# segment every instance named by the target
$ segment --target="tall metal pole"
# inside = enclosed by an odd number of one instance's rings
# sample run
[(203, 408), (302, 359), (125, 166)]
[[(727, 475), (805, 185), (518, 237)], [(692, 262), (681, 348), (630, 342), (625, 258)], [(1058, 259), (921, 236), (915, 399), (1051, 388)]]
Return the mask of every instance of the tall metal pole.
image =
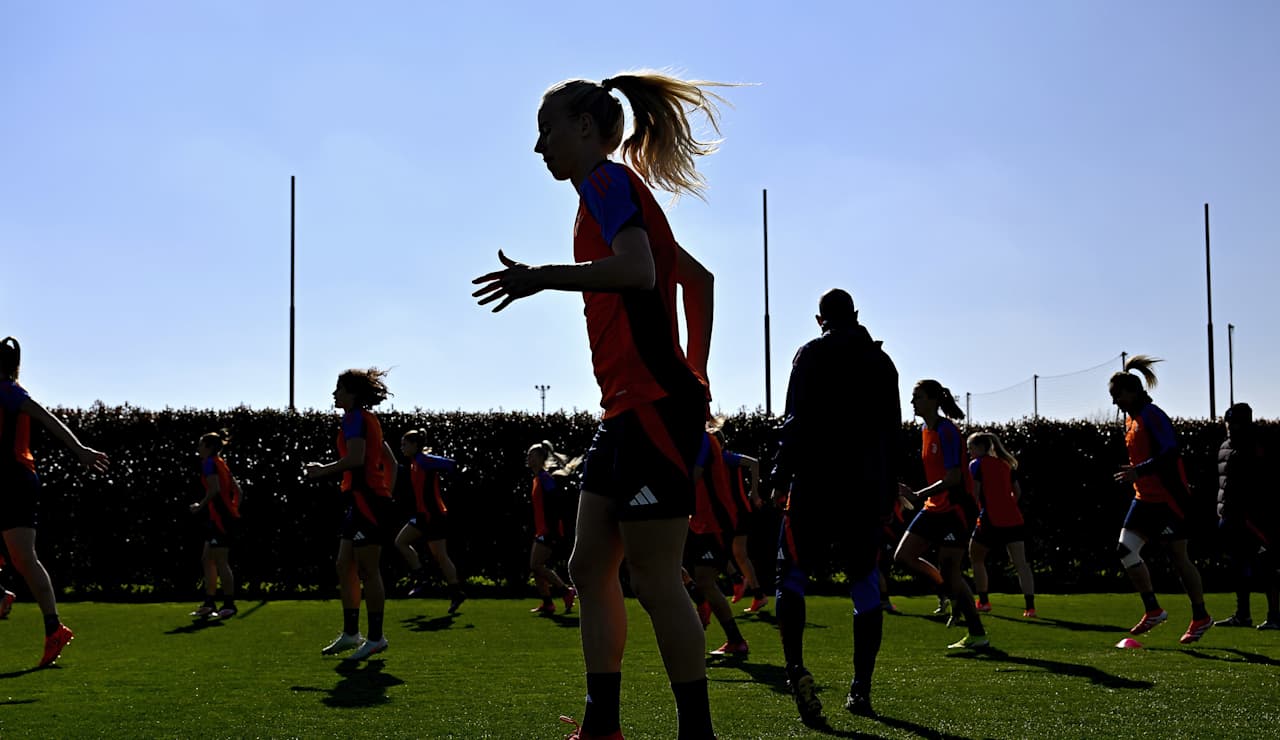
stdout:
[(295, 176), (291, 175), (290, 234), (290, 293), (289, 328), (289, 411), (296, 411), (295, 400), (295, 270), (296, 265), (295, 244), (295, 205), (296, 199)]
[(552, 386), (538, 384), (540, 385), (535, 385), (535, 389), (540, 392), (541, 402), (541, 414), (545, 417), (545, 405), (546, 393)]
[(1211, 276), (1210, 265), (1210, 238), (1209, 215), (1209, 203), (1204, 203), (1204, 212), (1206, 255), (1206, 273), (1208, 318), (1207, 329), (1208, 347), (1210, 419), (1216, 419), (1215, 379), (1214, 370), (1214, 350), (1212, 312)]
[(1038, 419), (1038, 374), (1033, 374), (1033, 418)]
[(766, 416), (771, 416), (771, 355), (769, 299), (768, 232), (767, 193), (767, 189), (762, 189), (763, 224), (764, 287), (764, 339)]
[(1234, 386), (1233, 337), (1234, 325), (1229, 322), (1228, 327), (1229, 353), (1229, 403), (1234, 406)]
[(965, 412), (966, 419), (972, 421), (970, 404), (971, 398), (971, 393), (966, 391), (965, 395), (966, 399)]

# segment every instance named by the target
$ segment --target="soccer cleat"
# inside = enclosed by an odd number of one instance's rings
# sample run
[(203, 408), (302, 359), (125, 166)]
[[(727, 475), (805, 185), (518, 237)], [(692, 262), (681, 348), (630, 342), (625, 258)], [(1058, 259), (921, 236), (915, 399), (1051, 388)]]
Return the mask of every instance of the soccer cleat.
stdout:
[(551, 615), (555, 613), (556, 609), (555, 605), (550, 602), (545, 602), (534, 608), (530, 609), (530, 614), (545, 615)]
[(711, 605), (705, 601), (696, 606), (696, 610), (700, 621), (704, 629), (704, 631), (708, 629), (711, 621)]
[(238, 611), (237, 607), (233, 605), (225, 605), (212, 615), (212, 616), (218, 619), (222, 619), (223, 620), (228, 619), (236, 615)]
[(1034, 608), (1024, 609), (1022, 616), (1025, 618), (1037, 618), (1037, 613)]
[(190, 617), (201, 618), (207, 618), (215, 614), (216, 610), (214, 606), (205, 604), (199, 607), (190, 613)]
[(731, 601), (731, 603), (737, 604), (745, 595), (745, 583), (735, 583), (733, 586), (733, 595)]
[(802, 721), (808, 725), (823, 722), (821, 701), (817, 698), (815, 682), (811, 674), (806, 672), (793, 681), (789, 679), (788, 684), (791, 690)]
[(415, 598), (424, 597), (428, 594), (429, 588), (429, 584), (425, 582), (420, 581), (415, 583), (409, 591), (407, 595), (410, 598)]
[(455, 614), (459, 608), (467, 598), (465, 594), (459, 592), (455, 594), (451, 600), (448, 610), (448, 614)]
[(14, 593), (4, 589), (3, 595), (0, 599), (0, 619), (5, 619), (9, 614), (16, 597)]
[(844, 708), (850, 713), (856, 716), (874, 717), (876, 714), (872, 706), (868, 695), (860, 692), (856, 693), (852, 691), (846, 697)]
[(1140, 621), (1128, 631), (1131, 635), (1138, 635), (1147, 632), (1166, 621), (1168, 617), (1167, 611), (1163, 609), (1157, 609), (1146, 613)]
[(957, 612), (953, 612), (947, 617), (946, 624), (947, 628), (966, 626), (963, 615)]
[(566, 589), (566, 590), (562, 598), (564, 606), (564, 613), (567, 614), (571, 611), (575, 603), (577, 596), (577, 591), (575, 587), (571, 586)]
[(358, 661), (365, 660), (374, 655), (384, 652), (388, 647), (388, 642), (385, 636), (377, 641), (371, 640), (365, 640), (361, 646), (349, 656), (343, 659), (349, 661)]
[(946, 598), (940, 598), (937, 607), (932, 613), (936, 616), (946, 616), (950, 614), (950, 600)]
[(1198, 641), (1214, 624), (1211, 617), (1207, 616), (1199, 620), (1192, 619), (1186, 631), (1181, 637), (1179, 641), (1183, 644), (1189, 644)]
[(992, 611), (992, 605), (988, 602), (975, 601), (975, 609), (979, 612), (988, 613)]
[(623, 736), (620, 730), (615, 731), (607, 735), (594, 735), (586, 733), (575, 720), (562, 714), (559, 718), (561, 722), (574, 725), (574, 729), (569, 735), (565, 736), (565, 740), (624, 740)]
[(364, 637), (358, 632), (352, 636), (345, 633), (340, 633), (338, 637), (321, 651), (323, 655), (332, 655), (359, 647), (365, 642)]
[(746, 640), (744, 639), (739, 642), (726, 641), (722, 646), (710, 652), (712, 656), (733, 657), (746, 657), (749, 652), (749, 646)]
[(44, 649), (42, 657), (38, 667), (44, 667), (53, 664), (59, 657), (62, 651), (74, 637), (72, 631), (60, 623), (56, 630), (45, 638)]
[(1251, 617), (1243, 617), (1238, 614), (1233, 614), (1225, 619), (1214, 622), (1214, 627), (1249, 627), (1253, 625)]
[(749, 614), (755, 614), (761, 611), (764, 607), (768, 605), (769, 601), (768, 596), (764, 596), (757, 598), (753, 598), (752, 604), (743, 610), (744, 613)]
[(1256, 627), (1256, 629), (1265, 631), (1272, 630), (1280, 630), (1280, 619), (1274, 618), (1268, 618)]
[(954, 650), (965, 649), (978, 649), (985, 648), (990, 646), (990, 639), (985, 635), (975, 635), (969, 634), (962, 639), (952, 644), (948, 645), (948, 649)]

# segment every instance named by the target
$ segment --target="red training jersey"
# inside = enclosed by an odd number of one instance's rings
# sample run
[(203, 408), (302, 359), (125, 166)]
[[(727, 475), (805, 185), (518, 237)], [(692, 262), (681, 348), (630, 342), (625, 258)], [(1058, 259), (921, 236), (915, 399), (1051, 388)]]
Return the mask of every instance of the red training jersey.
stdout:
[(998, 527), (1010, 527), (1024, 525), (1024, 520), (1016, 499), (1014, 489), (1015, 474), (1012, 468), (1004, 459), (991, 455), (985, 455), (971, 461), (969, 467), (973, 480), (981, 485), (980, 495), (982, 507), (978, 523)]

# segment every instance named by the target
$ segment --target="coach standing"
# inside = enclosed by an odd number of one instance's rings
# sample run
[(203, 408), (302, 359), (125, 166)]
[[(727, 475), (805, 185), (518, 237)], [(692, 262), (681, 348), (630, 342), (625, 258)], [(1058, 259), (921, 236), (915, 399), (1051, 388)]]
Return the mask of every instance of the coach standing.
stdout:
[(892, 361), (860, 323), (850, 294), (834, 288), (821, 296), (817, 320), (823, 333), (800, 348), (794, 359), (787, 392), (786, 407), (772, 478), (774, 503), (784, 507), (777, 568), (777, 611), (789, 684), (802, 719), (807, 723), (821, 722), (822, 708), (816, 694), (814, 680), (803, 664), (803, 632), (806, 619), (804, 594), (808, 576), (833, 564), (847, 575), (854, 606), (854, 676), (844, 708), (855, 714), (873, 715), (870, 700), (871, 678), (882, 637), (883, 613), (880, 607), (877, 561), (883, 522), (890, 516), (897, 491), (902, 422), (897, 370)]

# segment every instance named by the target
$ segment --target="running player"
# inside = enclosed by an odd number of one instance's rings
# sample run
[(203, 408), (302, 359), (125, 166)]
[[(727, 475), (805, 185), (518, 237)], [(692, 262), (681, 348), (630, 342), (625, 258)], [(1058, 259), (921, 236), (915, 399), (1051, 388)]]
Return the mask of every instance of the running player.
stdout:
[(454, 614), (466, 598), (459, 579), (456, 568), (447, 551), (448, 524), (448, 510), (441, 495), (441, 472), (453, 472), (458, 468), (455, 460), (431, 454), (432, 450), (426, 447), (426, 429), (416, 429), (403, 433), (401, 441), (401, 453), (409, 461), (406, 483), (412, 491), (414, 513), (395, 538), (396, 546), (410, 567), (414, 584), (408, 595), (414, 597), (424, 593), (427, 585), (426, 569), (418, 552), (412, 544), (420, 539), (425, 539), (429, 550), (440, 569), (450, 590), (451, 602), (447, 613)]
[[(387, 650), (388, 642), (383, 632), (385, 593), (380, 567), (381, 549), (390, 542), (395, 510), (391, 495), (396, 464), (393, 452), (384, 440), (379, 420), (369, 409), (379, 404), (390, 395), (385, 382), (386, 371), (374, 367), (367, 370), (351, 369), (339, 375), (333, 395), (335, 405), (344, 411), (337, 440), (339, 460), (325, 464), (306, 463), (305, 477), (310, 480), (342, 473), (342, 492), (347, 495), (348, 504), (340, 530), (336, 565), (343, 608), (343, 631), (321, 654), (330, 655), (355, 649), (349, 660), (363, 660)], [(369, 635), (367, 640), (358, 631), (363, 575), (363, 600), (367, 611)]]
[(55, 591), (47, 572), (37, 556), (35, 548), (38, 496), (40, 484), (30, 446), (32, 420), (42, 426), (74, 453), (78, 460), (91, 471), (104, 472), (109, 465), (106, 454), (83, 445), (65, 424), (33, 399), (19, 383), (21, 351), (19, 343), (13, 336), (0, 340), (0, 530), (11, 561), (28, 586), (43, 615), (45, 638), (40, 667), (51, 665), (74, 636), (71, 630), (61, 623), (57, 610)]
[[(951, 597), (953, 608), (962, 612), (968, 634), (961, 640), (947, 647), (951, 649), (982, 648), (990, 644), (979, 617), (971, 591), (961, 572), (965, 547), (978, 508), (964, 486), (962, 437), (951, 419), (963, 419), (964, 415), (950, 391), (934, 379), (918, 381), (914, 388), (911, 400), (914, 413), (922, 419), (922, 459), (928, 485), (918, 492), (903, 484), (899, 491), (914, 502), (923, 502), (923, 507), (912, 520), (895, 554), (896, 561), (939, 586), (940, 592)], [(931, 545), (939, 549), (939, 563), (936, 567), (922, 557)]]
[(1219, 483), (1217, 511), (1219, 519), (1219, 532), (1230, 560), (1235, 580), (1236, 610), (1228, 618), (1214, 622), (1217, 627), (1252, 627), (1250, 601), (1252, 580), (1256, 579), (1266, 595), (1268, 610), (1266, 620), (1257, 627), (1261, 630), (1280, 629), (1280, 576), (1275, 563), (1277, 544), (1272, 538), (1276, 535), (1274, 497), (1265, 494), (1265, 454), (1259, 443), (1250, 405), (1237, 402), (1225, 414), (1227, 437), (1220, 447), (1218, 457)]
[(853, 676), (845, 703), (846, 710), (857, 715), (874, 715), (870, 700), (872, 677), (882, 638), (883, 620), (877, 563), (882, 523), (888, 518), (895, 497), (902, 430), (897, 370), (889, 357), (860, 322), (851, 297), (845, 290), (831, 289), (821, 296), (817, 320), (823, 334), (801, 347), (794, 357), (787, 390), (786, 409), (772, 475), (775, 503), (785, 507), (778, 543), (776, 611), (786, 665), (786, 676), (802, 720), (808, 724), (822, 723), (822, 707), (813, 677), (803, 662), (803, 637), (806, 621), (805, 591), (810, 573), (824, 568), (832, 554), (848, 579), (853, 606)]
[(1018, 505), (1022, 492), (1016, 474), (1018, 462), (996, 435), (988, 432), (970, 434), (967, 443), (970, 459), (969, 468), (974, 484), (974, 496), (982, 505), (969, 546), (978, 601), (976, 607), (979, 612), (991, 612), (986, 557), (991, 549), (1005, 547), (1015, 567), (1024, 599), (1024, 617), (1036, 618), (1033, 575), (1025, 554), (1025, 523)]
[(1186, 517), (1189, 511), (1190, 493), (1175, 431), (1167, 415), (1154, 404), (1143, 384), (1145, 379), (1147, 389), (1155, 388), (1157, 380), (1151, 366), (1161, 360), (1144, 355), (1134, 355), (1125, 360), (1124, 371), (1113, 374), (1109, 382), (1109, 391), (1114, 404), (1126, 414), (1125, 439), (1129, 462), (1114, 475), (1116, 481), (1132, 484), (1135, 494), (1120, 534), (1118, 554), (1132, 583), (1142, 598), (1145, 614), (1129, 631), (1134, 635), (1143, 634), (1167, 620), (1168, 614), (1158, 603), (1147, 567), (1141, 555), (1142, 547), (1153, 540), (1167, 544), (1182, 583), (1191, 601), (1192, 619), (1180, 642), (1187, 645), (1198, 640), (1214, 625), (1205, 607), (1200, 573), (1188, 555)]
[(700, 600), (695, 597), (705, 627), (709, 621), (707, 614), (714, 614), (726, 635), (726, 642), (710, 654), (717, 656), (744, 657), (749, 653), (749, 646), (736, 623), (732, 608), (717, 584), (717, 577), (726, 570), (729, 560), (728, 540), (736, 532), (741, 512), (731, 487), (730, 475), (723, 448), (717, 435), (709, 432), (704, 436), (702, 449), (695, 464), (696, 499), (694, 515), (690, 519), (690, 533), (685, 550), (685, 569), (691, 572)]
[[(621, 737), (618, 706), (627, 621), (618, 569), (625, 556), (632, 584), (652, 622), (676, 702), (680, 740), (703, 740), (713, 736), (707, 689), (703, 631), (680, 579), (680, 564), (694, 497), (692, 469), (708, 414), (708, 395), (705, 381), (712, 326), (712, 275), (678, 245), (648, 184), (673, 193), (699, 193), (705, 184), (693, 161), (716, 148), (693, 139), (686, 111), (697, 108), (716, 123), (715, 96), (702, 89), (711, 83), (689, 82), (656, 72), (630, 72), (597, 82), (570, 79), (545, 92), (538, 114), (538, 153), (555, 179), (571, 182), (580, 199), (574, 233), (575, 264), (528, 266), (498, 254), (505, 268), (476, 279), (481, 304), (496, 302), (495, 311), (544, 289), (582, 291), (595, 373), (602, 392), (603, 417), (584, 467), (575, 546), (569, 569), (581, 598), (581, 627), (588, 693), (583, 727), (572, 735), (580, 740)], [(682, 286), (688, 348), (680, 348), (676, 304), (677, 285)], [(618, 91), (631, 104), (636, 130), (624, 141), (624, 106), (610, 92)], [(620, 146), (631, 167), (607, 159)]]
[(550, 441), (544, 441), (529, 448), (526, 461), (533, 476), (531, 499), (534, 516), (534, 539), (531, 549), (530, 564), (541, 599), (540, 605), (530, 610), (533, 614), (550, 615), (555, 613), (554, 595), (562, 598), (566, 614), (573, 608), (577, 594), (574, 588), (566, 584), (548, 563), (564, 541), (568, 529), (564, 517), (564, 507), (561, 502), (561, 487), (552, 471), (561, 472), (562, 481), (570, 463), (575, 467), (579, 461), (568, 461), (556, 452)]
[(756, 458), (727, 450), (723, 429), (723, 418), (715, 418), (708, 425), (708, 432), (715, 438), (722, 450), (722, 459), (728, 469), (727, 478), (736, 512), (731, 543), (732, 557), (726, 565), (737, 568), (732, 573), (734, 588), (732, 603), (736, 603), (749, 593), (752, 597), (752, 603), (742, 611), (748, 614), (756, 614), (768, 604), (768, 598), (760, 583), (749, 554), (748, 545), (752, 516), (764, 503), (760, 495), (759, 462)]
[[(240, 518), (241, 491), (220, 454), (231, 439), (226, 428), (201, 435), (198, 442), (198, 451), (201, 458), (201, 479), (205, 492), (203, 499), (189, 506), (192, 514), (206, 509), (208, 516), (205, 539), (201, 558), (204, 574), (205, 601), (190, 615), (194, 617), (226, 619), (236, 615), (234, 576), (229, 563), (229, 553)], [(219, 609), (214, 602), (220, 577), (224, 603)]]

